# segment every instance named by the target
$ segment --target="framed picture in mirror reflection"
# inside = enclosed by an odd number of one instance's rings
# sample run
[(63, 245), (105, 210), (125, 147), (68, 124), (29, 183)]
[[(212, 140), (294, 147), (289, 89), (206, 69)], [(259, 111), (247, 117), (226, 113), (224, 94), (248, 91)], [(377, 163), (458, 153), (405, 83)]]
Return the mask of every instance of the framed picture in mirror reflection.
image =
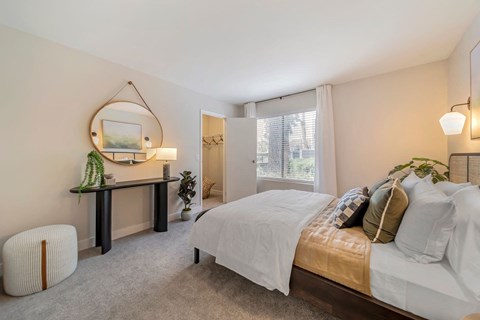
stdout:
[(103, 142), (103, 148), (106, 150), (131, 150), (138, 151), (142, 149), (142, 126), (139, 124), (122, 122), (107, 120), (102, 120)]

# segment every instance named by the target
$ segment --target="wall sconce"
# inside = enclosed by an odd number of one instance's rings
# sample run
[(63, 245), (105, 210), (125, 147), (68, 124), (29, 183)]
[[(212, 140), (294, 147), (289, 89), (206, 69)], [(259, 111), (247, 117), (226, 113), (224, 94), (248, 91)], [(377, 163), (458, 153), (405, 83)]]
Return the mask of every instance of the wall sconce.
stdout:
[(156, 160), (164, 160), (165, 162), (163, 166), (163, 178), (165, 179), (169, 179), (170, 177), (170, 165), (169, 160), (177, 160), (177, 149), (175, 148), (157, 148), (156, 151)]
[(145, 144), (146, 148), (151, 148), (152, 146), (152, 142), (151, 142), (149, 137), (146, 136), (144, 139), (146, 141)]
[(91, 132), (92, 140), (95, 145), (98, 145), (99, 141), (99, 138), (96, 132)]
[(467, 103), (456, 104), (451, 107), (451, 111), (442, 116), (439, 121), (443, 130), (445, 135), (457, 135), (462, 133), (466, 118), (465, 115), (458, 112), (454, 112), (453, 109), (458, 106), (468, 105), (468, 110), (470, 110), (470, 98), (469, 96)]

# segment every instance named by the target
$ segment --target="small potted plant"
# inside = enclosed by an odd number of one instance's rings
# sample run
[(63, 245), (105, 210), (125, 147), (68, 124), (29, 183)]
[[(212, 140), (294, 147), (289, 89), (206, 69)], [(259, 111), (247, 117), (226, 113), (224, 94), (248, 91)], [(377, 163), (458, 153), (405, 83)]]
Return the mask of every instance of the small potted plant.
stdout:
[(180, 182), (180, 187), (178, 195), (184, 203), (184, 207), (181, 213), (181, 219), (184, 221), (190, 220), (192, 216), (191, 209), (192, 204), (193, 206), (192, 200), (196, 194), (195, 188), (196, 184), (196, 176), (192, 177), (191, 175), (192, 171), (182, 171), (184, 172), (179, 174), (183, 177)]
[(78, 187), (79, 193), (78, 191), (79, 198), (80, 202), (82, 191), (88, 188), (96, 187), (105, 185), (104, 170), (104, 164), (103, 160), (101, 156), (98, 152), (93, 150), (93, 151), (89, 152), (87, 156), (87, 162), (86, 166), (83, 180)]

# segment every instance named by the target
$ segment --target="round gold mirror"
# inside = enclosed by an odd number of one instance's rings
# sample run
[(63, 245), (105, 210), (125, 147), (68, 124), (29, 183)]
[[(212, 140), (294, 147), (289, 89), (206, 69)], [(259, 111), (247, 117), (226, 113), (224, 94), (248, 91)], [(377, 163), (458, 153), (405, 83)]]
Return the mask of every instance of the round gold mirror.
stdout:
[(107, 159), (119, 164), (130, 165), (142, 163), (152, 159), (156, 153), (156, 149), (162, 145), (163, 137), (163, 132), (160, 123), (153, 113), (147, 108), (135, 103), (129, 102), (113, 102), (102, 107), (94, 116), (90, 125), (90, 134), (92, 142), (97, 150)]

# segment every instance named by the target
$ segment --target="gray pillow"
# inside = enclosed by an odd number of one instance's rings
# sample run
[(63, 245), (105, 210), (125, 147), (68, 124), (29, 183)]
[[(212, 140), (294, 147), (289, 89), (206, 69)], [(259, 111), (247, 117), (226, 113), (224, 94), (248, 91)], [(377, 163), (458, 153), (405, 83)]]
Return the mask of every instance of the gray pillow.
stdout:
[(409, 175), (403, 180), (401, 184), (408, 196), (410, 196), (410, 194), (418, 182), (423, 181), (432, 182), (432, 175), (430, 174), (426, 176), (423, 178), (418, 177), (414, 171), (411, 171)]
[(411, 192), (410, 203), (406, 211), (396, 236), (395, 242), (398, 248), (408, 256), (421, 263), (428, 263), (442, 260), (446, 250), (449, 239), (455, 226), (455, 205), (452, 198), (447, 196), (426, 181), (420, 181), (415, 186)]
[(479, 243), (480, 225), (480, 191), (478, 186), (470, 186), (460, 190), (453, 195), (457, 210), (457, 223), (447, 247), (446, 256), (452, 268), (469, 291), (477, 301), (480, 301), (480, 283), (479, 279), (480, 269), (480, 247)]
[(435, 187), (439, 190), (446, 194), (447, 196), (451, 196), (458, 191), (466, 187), (473, 185), (469, 182), (465, 183), (459, 183), (459, 184), (448, 181), (442, 181), (435, 184)]

